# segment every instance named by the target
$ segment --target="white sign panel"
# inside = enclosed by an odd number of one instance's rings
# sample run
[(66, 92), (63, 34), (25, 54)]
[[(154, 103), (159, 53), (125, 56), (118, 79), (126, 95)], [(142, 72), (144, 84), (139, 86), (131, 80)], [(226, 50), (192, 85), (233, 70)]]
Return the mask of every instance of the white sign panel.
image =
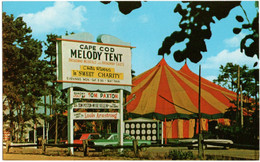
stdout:
[(77, 102), (79, 103), (75, 103), (73, 106), (73, 108), (82, 109), (119, 109), (119, 103), (100, 103), (84, 102)]
[(131, 75), (131, 47), (126, 46), (106, 45), (95, 43), (90, 43), (67, 41), (61, 41), (62, 55), (62, 73), (58, 75), (62, 75), (62, 81), (69, 82), (91, 83), (106, 84), (127, 85), (131, 85), (132, 80)]
[(115, 93), (103, 92), (105, 93), (101, 92), (93, 92), (77, 91), (73, 91), (73, 98), (76, 99), (97, 99), (112, 100), (119, 100), (119, 93)]
[(119, 113), (117, 112), (74, 112), (73, 115), (73, 119), (76, 120), (114, 120), (119, 119)]

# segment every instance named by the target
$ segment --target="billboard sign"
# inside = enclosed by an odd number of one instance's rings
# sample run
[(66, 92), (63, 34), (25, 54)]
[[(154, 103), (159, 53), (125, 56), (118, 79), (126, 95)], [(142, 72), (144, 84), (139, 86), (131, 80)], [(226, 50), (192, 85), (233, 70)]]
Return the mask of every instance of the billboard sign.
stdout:
[(98, 43), (78, 41), (67, 40), (59, 39), (63, 41), (61, 41), (61, 52), (60, 50), (61, 57), (58, 57), (59, 61), (58, 62), (58, 67), (62, 69), (58, 73), (58, 81), (63, 82), (101, 84), (132, 85), (131, 70), (131, 46), (114, 45)]

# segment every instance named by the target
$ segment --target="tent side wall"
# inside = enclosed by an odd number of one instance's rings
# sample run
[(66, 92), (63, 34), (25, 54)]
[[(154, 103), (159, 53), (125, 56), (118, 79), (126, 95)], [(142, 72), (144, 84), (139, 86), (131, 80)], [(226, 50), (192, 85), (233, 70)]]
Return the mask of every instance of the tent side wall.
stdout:
[[(175, 119), (177, 120), (167, 121), (166, 124), (166, 131), (164, 126), (164, 137), (166, 137), (168, 139), (176, 139), (189, 138), (193, 138), (195, 134), (195, 133), (198, 134), (198, 129), (197, 124), (198, 126), (198, 120), (196, 124), (195, 121), (195, 119), (191, 119), (187, 120), (183, 119)], [(215, 121), (219, 124), (224, 125), (230, 125), (230, 121), (229, 119), (219, 118), (221, 119), (210, 120), (206, 119), (202, 119), (201, 122), (201, 129), (204, 131), (209, 131), (210, 127), (208, 122)], [(212, 128), (210, 129), (214, 129), (216, 128)], [(196, 129), (196, 132), (195, 131)]]

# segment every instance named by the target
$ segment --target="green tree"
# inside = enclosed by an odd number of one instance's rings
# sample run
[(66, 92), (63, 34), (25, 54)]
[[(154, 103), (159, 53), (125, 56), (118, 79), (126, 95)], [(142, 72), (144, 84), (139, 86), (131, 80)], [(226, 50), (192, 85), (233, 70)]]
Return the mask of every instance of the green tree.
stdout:
[(35, 124), (37, 123), (37, 116), (38, 116), (36, 112), (37, 106), (41, 100), (40, 96), (41, 97), (44, 92), (42, 88), (46, 83), (45, 80), (44, 69), (46, 69), (46, 62), (39, 60), (42, 53), (42, 45), (40, 41), (33, 39), (31, 34), (32, 30), (26, 24), (21, 17), (14, 19), (13, 15), (9, 16), (5, 12), (2, 14), (3, 22), (2, 26), (3, 28), (3, 93), (6, 98), (7, 104), (8, 102), (9, 113), (4, 115), (4, 121), (10, 120), (10, 124), (11, 140), (15, 129), (14, 124), (15, 121), (18, 125), (18, 129), (17, 133), (20, 133), (20, 139), (18, 140), (23, 140), (23, 130), (25, 126), (25, 122), (32, 118)]
[[(221, 126), (220, 129), (222, 135), (223, 133), (223, 137), (228, 137), (238, 143), (254, 144), (258, 141), (257, 138), (259, 135), (259, 107), (257, 101), (258, 101), (259, 77), (259, 69), (250, 69), (245, 65), (240, 68), (240, 84), (242, 87), (242, 92), (244, 100), (243, 104), (243, 108), (247, 115), (243, 116), (244, 124), (243, 128), (239, 127), (238, 124), (240, 120), (238, 110), (237, 108), (229, 108), (225, 114), (225, 117), (230, 119), (234, 124), (230, 127)], [(230, 63), (227, 63), (225, 66), (221, 65), (220, 68), (220, 73), (217, 79), (213, 80), (213, 82), (225, 87), (233, 91), (237, 92), (238, 88), (238, 80), (237, 82), (238, 76), (238, 65)], [(237, 101), (234, 101), (234, 104), (238, 106)], [(253, 137), (248, 141), (248, 136)]]
[[(231, 90), (235, 92), (237, 92), (237, 83), (238, 67), (239, 65), (231, 63), (227, 63), (225, 66), (221, 65), (219, 69), (220, 71), (220, 73), (217, 79), (214, 79), (213, 82), (226, 88)], [(259, 88), (255, 88), (255, 83), (258, 82), (257, 76), (255, 76), (256, 74), (257, 69), (250, 69), (245, 65), (241, 67), (240, 68), (240, 85), (242, 85), (243, 92), (245, 96), (254, 98), (255, 94), (256, 96), (257, 90)]]
[(58, 89), (57, 90), (56, 66), (56, 38), (60, 37), (54, 34), (50, 34), (48, 35), (47, 36), (47, 42), (45, 42), (45, 44), (47, 47), (47, 49), (45, 51), (46, 56), (45, 58), (48, 62), (49, 69), (49, 73), (48, 71), (50, 85), (48, 87), (52, 100), (51, 108), (54, 112), (55, 122), (55, 144), (57, 143), (58, 135), (58, 107), (56, 103), (56, 100), (59, 95), (60, 95)]
[[(64, 120), (63, 112), (67, 109), (68, 105), (66, 98), (66, 91), (61, 91), (58, 87), (56, 72), (57, 67), (56, 60), (56, 38), (62, 37), (55, 34), (49, 34), (45, 43), (45, 44), (47, 48), (45, 51), (46, 56), (44, 60), (47, 60), (49, 69), (48, 73), (49, 79), (49, 83), (50, 83), (47, 89), (49, 89), (49, 94), (51, 95), (52, 99), (51, 110), (52, 108), (53, 112), (52, 116), (54, 117), (55, 123), (55, 133), (54, 142), (56, 143), (58, 142), (59, 132), (59, 127), (64, 125), (64, 121), (66, 123)], [(67, 30), (65, 35), (69, 35), (68, 34)], [(73, 34), (73, 31), (72, 33), (69, 34)]]

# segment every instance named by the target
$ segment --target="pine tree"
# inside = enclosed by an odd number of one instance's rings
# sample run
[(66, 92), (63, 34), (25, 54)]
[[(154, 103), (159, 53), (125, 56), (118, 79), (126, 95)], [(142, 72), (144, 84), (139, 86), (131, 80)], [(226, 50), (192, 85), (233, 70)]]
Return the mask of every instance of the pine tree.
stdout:
[(57, 86), (56, 67), (57, 69), (56, 60), (56, 38), (60, 37), (59, 36), (54, 34), (50, 34), (48, 35), (47, 36), (47, 42), (45, 42), (45, 44), (47, 47), (47, 49), (45, 51), (46, 56), (45, 59), (48, 60), (49, 73), (50, 81), (49, 79), (50, 84), (48, 88), (50, 92), (50, 94), (52, 98), (52, 103), (51, 108), (54, 112), (55, 122), (55, 144), (57, 143), (58, 137), (58, 130), (59, 118), (59, 114), (63, 112), (64, 106), (58, 103), (57, 105), (57, 100), (60, 96), (61, 94)]
[(38, 116), (36, 112), (38, 105), (44, 92), (43, 88), (46, 84), (46, 77), (44, 72), (47, 66), (46, 62), (39, 59), (42, 54), (42, 42), (38, 40), (32, 38), (31, 32), (33, 31), (29, 28), (20, 16), (16, 20), (13, 15), (8, 16), (5, 12), (2, 14), (3, 20), (3, 94), (6, 98), (8, 105), (9, 113), (4, 115), (4, 121), (10, 121), (10, 125), (11, 139), (12, 141), (14, 130), (15, 132), (14, 122), (18, 123), (18, 128), (17, 133), (21, 134), (19, 140), (23, 140), (23, 130), (25, 126), (25, 122), (32, 118), (35, 124), (37, 123), (37, 118)]

